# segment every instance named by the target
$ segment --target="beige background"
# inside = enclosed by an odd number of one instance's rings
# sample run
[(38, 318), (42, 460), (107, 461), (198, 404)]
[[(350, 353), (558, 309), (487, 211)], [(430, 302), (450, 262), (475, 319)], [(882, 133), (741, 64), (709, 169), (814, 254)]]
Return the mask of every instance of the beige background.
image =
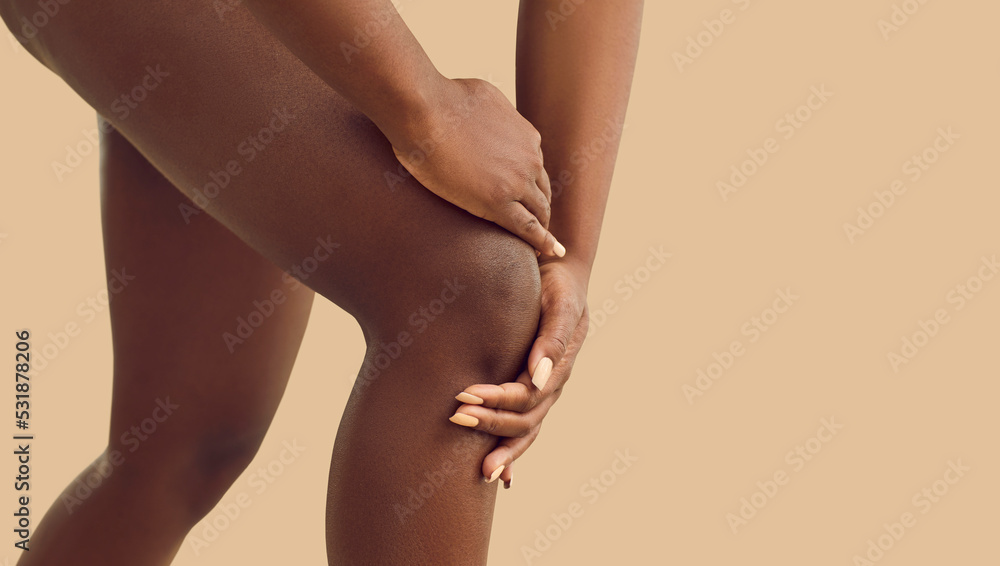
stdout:
[[(892, 16), (892, 0), (687, 2), (648, 1), (638, 68), (590, 298), (596, 321), (606, 304), (613, 310), (589, 338), (571, 382), (534, 447), (518, 464), (514, 488), (500, 493), (491, 548), (492, 564), (526, 564), (523, 547), (534, 547), (539, 531), (558, 536), (532, 565), (638, 564), (853, 564), (906, 512), (916, 520), (876, 563), (882, 565), (999, 564), (998, 411), (1000, 277), (987, 281), (961, 309), (947, 298), (1000, 250), (997, 162), (1000, 88), (996, 2), (928, 1), (886, 40), (878, 25)], [(110, 405), (111, 348), (107, 313), (87, 325), (74, 309), (104, 287), (95, 154), (59, 183), (50, 167), (94, 125), (93, 113), (57, 79), (4, 39), (0, 54), (3, 76), (2, 203), (0, 217), (4, 346), (14, 348), (10, 330), (28, 325), (38, 338), (76, 321), (84, 330), (33, 382), (33, 488), (36, 519), (74, 475), (103, 448)], [(248, 493), (253, 504), (198, 556), (187, 542), (175, 564), (323, 564), (323, 498), (330, 447), (362, 350), (362, 337), (345, 314), (319, 300), (284, 402), (258, 458), (223, 501)], [(445, 75), (489, 77), (512, 97), (515, 3), (402, 0), (402, 13)], [(770, 136), (780, 147), (742, 189), (724, 201), (715, 186)], [(896, 372), (887, 358), (939, 308), (950, 317), (915, 357)], [(736, 19), (681, 72), (672, 56), (727, 7)], [(843, 229), (898, 178), (909, 189), (851, 243)], [(278, 457), (284, 440), (309, 447), (261, 494), (249, 485), (249, 474)], [(682, 392), (735, 340), (745, 352), (691, 405)], [(726, 519), (779, 471), (789, 479), (736, 534)], [(933, 144), (940, 127), (960, 136), (916, 182), (904, 170), (907, 161)], [(812, 86), (834, 93), (788, 140), (777, 121), (807, 102)], [(664, 267), (644, 278), (650, 245), (673, 254)], [(781, 288), (799, 296), (783, 314), (766, 313)], [(763, 315), (773, 324), (755, 341), (740, 329)], [(612, 485), (595, 499), (580, 487), (601, 474)], [(564, 530), (554, 524), (575, 502), (583, 512)], [(645, 279), (630, 297), (617, 291), (628, 276)], [(785, 457), (800, 445), (817, 451), (808, 462)], [(612, 465), (619, 450), (638, 458), (626, 470)], [(843, 427), (813, 441), (825, 418)], [(936, 488), (945, 493), (932, 505), (918, 493)], [(960, 478), (945, 472), (951, 461), (968, 468)], [(6, 475), (15, 468), (10, 455), (0, 465)], [(6, 541), (0, 557), (17, 558)], [(15, 500), (8, 482), (5, 508)]]

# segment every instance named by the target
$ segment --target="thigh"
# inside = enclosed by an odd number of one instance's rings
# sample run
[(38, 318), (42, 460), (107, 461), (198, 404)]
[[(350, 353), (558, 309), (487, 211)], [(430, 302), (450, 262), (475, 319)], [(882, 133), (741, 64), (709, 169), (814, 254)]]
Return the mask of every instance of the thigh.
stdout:
[(475, 218), (437, 197), (406, 176), (381, 132), (272, 37), (239, 5), (220, 13), (219, 4), (193, 0), (114, 0), (98, 3), (69, 3), (37, 34), (38, 50), (53, 70), (123, 133), (172, 183), (203, 208), (180, 207), (174, 212), (185, 221), (209, 214), (280, 267), (300, 266), (324, 242), (335, 249), (327, 260), (299, 271), (304, 282), (357, 317), (363, 328), (394, 327), (405, 321), (383, 319), (405, 315), (441, 288), (441, 274), (456, 274), (456, 266), (473, 271), (483, 256), (500, 253), (534, 265), (531, 248), (491, 223)]
[[(220, 14), (213, 3), (196, 0), (110, 0), (98, 3), (66, 3), (42, 30), (31, 49), (127, 138), (149, 162), (198, 206), (177, 206), (175, 213), (184, 226), (210, 216), (261, 255), (355, 316), (366, 335), (368, 350), (360, 386), (355, 388), (339, 428), (330, 483), (331, 509), (342, 510), (330, 519), (330, 554), (402, 556), (416, 548), (429, 555), (485, 556), (495, 485), (482, 483), (481, 462), (496, 438), (465, 430), (447, 421), (458, 405), (453, 396), (470, 384), (507, 382), (517, 376), (537, 327), (540, 284), (535, 254), (527, 244), (494, 225), (448, 204), (406, 176), (379, 130), (314, 75), (239, 6)], [(419, 516), (399, 515), (411, 491), (444, 464), (455, 470), (443, 495), (421, 503)], [(19, 0), (27, 11), (34, 0)], [(399, 354), (406, 329), (405, 354)]]
[[(102, 134), (101, 205), (114, 351), (114, 382), (109, 449), (124, 455), (129, 473), (161, 475), (184, 484), (176, 493), (224, 492), (227, 485), (197, 485), (201, 482), (227, 482), (238, 475), (256, 452), (280, 401), (306, 327), (314, 292), (291, 278), (206, 214), (185, 223), (177, 214), (177, 205), (188, 201), (118, 133)], [(193, 502), (207, 510), (214, 502)]]

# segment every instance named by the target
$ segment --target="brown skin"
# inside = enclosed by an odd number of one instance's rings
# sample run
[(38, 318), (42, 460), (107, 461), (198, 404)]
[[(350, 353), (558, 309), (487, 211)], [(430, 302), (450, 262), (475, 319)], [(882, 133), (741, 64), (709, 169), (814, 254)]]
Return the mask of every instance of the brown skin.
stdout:
[[(478, 429), (505, 437), (483, 463), (484, 473), (506, 464), (501, 480), (510, 481), (510, 465), (529, 447), (538, 434), (543, 419), (560, 394), (588, 331), (587, 290), (610, 186), (635, 65), (643, 1), (585, 2), (564, 19), (551, 17), (560, 13), (560, 1), (521, 0), (518, 23), (517, 62), (517, 108), (541, 133), (546, 168), (555, 182), (550, 229), (569, 250), (564, 258), (540, 258), (542, 312), (539, 333), (528, 357), (527, 368), (534, 368), (546, 356), (554, 362), (551, 378), (540, 392), (525, 372), (515, 382), (498, 386), (476, 385), (465, 391), (484, 399), (483, 406), (464, 405), (458, 410), (479, 419)], [(585, 148), (593, 148), (595, 140), (603, 142), (603, 151), (586, 150), (584, 165), (574, 163), (573, 154)]]
[[(315, 293), (304, 286), (294, 290), (281, 279), (283, 272), (207, 215), (200, 215), (187, 225), (177, 213), (177, 204), (187, 201), (119, 134), (102, 135), (101, 204), (107, 271), (118, 270), (133, 279), (110, 302), (114, 355), (113, 403), (107, 449), (79, 477), (82, 483), (100, 467), (114, 470), (90, 496), (76, 501), (79, 485), (75, 480), (46, 513), (18, 564), (114, 564), (167, 565), (190, 527), (214, 506), (254, 456), (281, 399), (306, 326)], [(269, 296), (274, 289), (281, 289), (287, 298), (243, 346), (230, 351), (220, 339), (221, 332), (234, 330), (236, 317), (247, 315), (255, 302)], [(166, 419), (136, 447), (130, 429), (154, 415)], [(169, 416), (157, 409), (157, 399), (176, 407)]]
[[(395, 155), (424, 187), (457, 206), (507, 228), (545, 254), (563, 256), (564, 250), (546, 229), (549, 219), (549, 180), (543, 166), (539, 134), (495, 87), (482, 80), (448, 79), (439, 74), (389, 0), (330, 1), (326, 0), (244, 0), (258, 20), (314, 71), (316, 75), (336, 89), (349, 103), (373, 120), (393, 146)], [(360, 37), (358, 30), (364, 30), (372, 36)]]
[[(168, 564), (190, 527), (213, 506), (254, 455), (280, 399), (305, 326), (312, 295), (304, 286), (292, 292), (281, 271), (313, 255), (320, 237), (341, 245), (308, 276), (307, 285), (357, 318), (370, 348), (359, 375), (368, 376), (381, 346), (409, 330), (413, 343), (375, 379), (359, 379), (341, 422), (333, 452), (328, 499), (328, 556), (337, 564), (485, 564), (495, 491), (482, 477), (524, 451), (562, 387), (586, 331), (585, 294), (614, 159), (614, 150), (595, 160), (553, 201), (551, 226), (570, 249), (565, 258), (536, 261), (531, 245), (439, 198), (411, 178), (389, 187), (385, 174), (401, 172), (388, 140), (374, 123), (291, 52), (244, 9), (238, 7), (220, 20), (209, 3), (166, 1), (65, 4), (27, 47), (123, 133), (104, 136), (102, 190), (108, 269), (126, 268), (136, 278), (111, 304), (115, 360), (113, 413), (108, 450), (120, 448), (119, 434), (149, 415), (158, 396), (182, 407), (70, 516), (60, 501), (49, 510), (19, 564)], [(625, 109), (641, 3), (584, 4), (554, 31), (543, 16), (557, 1), (522, 4), (518, 76), (519, 108), (541, 133), (548, 171), (574, 170), (571, 153)], [(454, 425), (446, 419), (460, 406), (453, 394), (484, 387), (487, 407), (526, 413), (503, 440)], [(274, 289), (287, 290), (288, 301), (232, 355), (220, 337)], [(177, 207), (196, 194), (231, 160), (241, 168), (199, 214), (183, 214)], [(456, 279), (467, 289), (418, 334), (409, 316), (442, 295), (446, 280)], [(141, 84), (148, 64), (169, 73), (126, 118), (114, 101)], [(399, 514), (412, 489), (447, 464), (448, 480), (414, 514)], [(526, 370), (544, 356), (557, 362), (552, 377), (541, 393), (531, 387)], [(18, 20), (38, 9), (32, 0), (0, 2), (0, 13), (16, 34)], [(282, 128), (249, 162), (237, 148), (269, 124)], [(562, 67), (533, 67), (525, 56), (533, 50), (562, 61)], [(603, 49), (588, 49), (586, 35), (599, 32)], [(293, 117), (287, 125), (272, 121), (282, 107)], [(516, 379), (508, 394), (491, 387)], [(564, 95), (568, 83), (585, 94)], [(107, 532), (122, 533), (109, 546)], [(604, 62), (585, 61), (581, 52)]]

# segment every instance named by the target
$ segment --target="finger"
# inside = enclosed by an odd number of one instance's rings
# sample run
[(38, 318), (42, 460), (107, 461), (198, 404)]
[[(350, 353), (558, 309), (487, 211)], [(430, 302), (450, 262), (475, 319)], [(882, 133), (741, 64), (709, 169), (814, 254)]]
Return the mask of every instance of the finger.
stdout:
[(527, 362), (528, 366), (531, 370), (531, 381), (538, 390), (543, 393), (561, 385), (561, 383), (553, 383), (550, 387), (549, 382), (553, 372), (553, 368), (558, 365), (565, 355), (574, 333), (581, 321), (581, 315), (573, 302), (557, 300), (542, 311), (538, 334), (529, 354)]
[[(551, 204), (549, 198), (541, 188), (539, 184), (540, 180), (540, 174), (536, 174), (535, 179), (529, 182), (525, 188), (524, 193), (517, 198), (525, 208), (538, 219), (543, 228), (548, 228), (551, 217)], [(539, 169), (545, 176), (546, 181), (548, 179), (543, 167), (539, 166)]]
[(470, 405), (466, 404), (459, 407), (449, 419), (454, 424), (488, 433), (495, 436), (512, 437), (518, 437), (526, 435), (541, 419), (538, 415), (495, 409), (491, 409), (476, 405)]
[(555, 238), (539, 221), (537, 217), (520, 202), (512, 201), (508, 205), (502, 218), (490, 219), (524, 240), (545, 255), (562, 257), (567, 253), (565, 249)]
[(517, 381), (505, 383), (499, 385), (487, 384), (478, 384), (470, 386), (456, 396), (457, 400), (465, 404), (482, 406), (486, 408), (507, 410), (524, 413), (535, 407), (538, 402), (538, 390), (531, 385), (530, 377), (527, 372), (522, 372)]
[(512, 471), (513, 463), (506, 465), (504, 469), (499, 476), (499, 480), (504, 483), (504, 488), (508, 490), (511, 486), (512, 480)]
[[(537, 436), (540, 429), (536, 428), (529, 435), (518, 438), (503, 438), (497, 445), (484, 459), (482, 467), (482, 472), (487, 480), (495, 473), (498, 479), (505, 472), (507, 467), (511, 466), (532, 444)], [(500, 472), (496, 472), (502, 466), (504, 468)]]
[(552, 198), (551, 182), (548, 174), (543, 165), (540, 168), (536, 183), (549, 203), (551, 204)]

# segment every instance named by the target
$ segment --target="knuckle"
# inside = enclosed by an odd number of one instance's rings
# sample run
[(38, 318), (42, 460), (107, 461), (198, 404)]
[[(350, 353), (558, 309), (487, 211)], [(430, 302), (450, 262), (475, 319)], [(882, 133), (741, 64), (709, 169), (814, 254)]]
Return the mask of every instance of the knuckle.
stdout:
[(490, 194), (490, 198), (494, 205), (510, 205), (514, 203), (514, 200), (512, 192), (510, 188), (510, 184), (504, 181), (499, 181), (494, 184), (494, 186)]
[(516, 437), (521, 438), (527, 438), (530, 442), (534, 439), (533, 432), (539, 424), (531, 422), (527, 422), (520, 426), (516, 432)]
[(559, 326), (553, 335), (549, 337), (550, 343), (560, 357), (565, 354), (569, 346), (568, 333), (569, 329), (564, 326)]
[(492, 97), (496, 94), (493, 92), (494, 88), (492, 84), (485, 80), (476, 78), (472, 78), (468, 79), (463, 79), (464, 83), (473, 95), (479, 97)]
[(536, 151), (528, 155), (528, 161), (534, 171), (539, 171), (544, 167), (543, 158), (540, 152)]
[(513, 403), (512, 410), (521, 413), (525, 413), (529, 411), (538, 404), (537, 393), (530, 393), (520, 397)]
[(481, 421), (479, 429), (480, 430), (489, 434), (494, 435), (497, 431), (499, 427), (498, 419), (491, 417)]
[(547, 199), (543, 199), (542, 203), (542, 207), (541, 214), (543, 217), (543, 222), (547, 224), (549, 219), (551, 218), (551, 205)]
[(533, 216), (523, 221), (521, 225), (523, 233), (529, 234), (535, 232), (539, 226), (539, 222), (537, 218)]
[(534, 427), (532, 427), (524, 437), (528, 439), (529, 443), (533, 443), (537, 438), (540, 433), (541, 423), (537, 423), (539, 424)]

